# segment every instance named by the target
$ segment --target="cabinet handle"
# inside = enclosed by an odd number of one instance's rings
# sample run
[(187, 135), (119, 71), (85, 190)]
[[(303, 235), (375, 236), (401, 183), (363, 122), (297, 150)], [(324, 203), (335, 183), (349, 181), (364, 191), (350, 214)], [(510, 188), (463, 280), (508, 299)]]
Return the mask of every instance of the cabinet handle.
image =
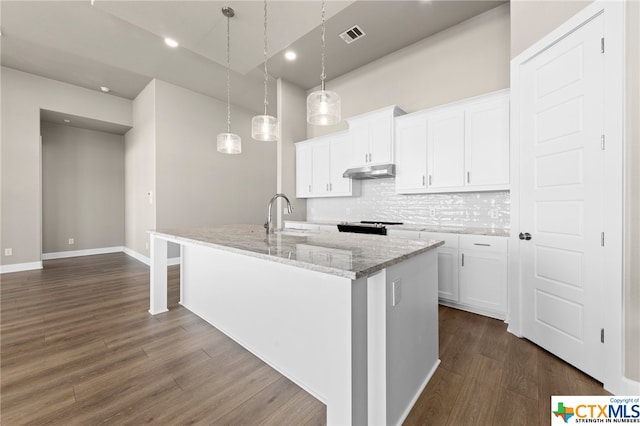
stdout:
[(422, 186), (425, 186), (425, 177), (423, 174), (422, 179)]
[(365, 156), (365, 164), (368, 163), (368, 153), (366, 153)]
[(332, 183), (329, 183), (329, 191), (332, 192)]
[(327, 182), (326, 186), (326, 190), (328, 193), (329, 189), (329, 185)]
[(467, 175), (467, 183), (470, 183), (470, 173), (468, 170)]
[(432, 175), (429, 175), (429, 180), (428, 178), (429, 186), (433, 185), (432, 184)]
[(311, 185), (309, 185), (309, 192), (311, 192)]
[(491, 244), (479, 243), (474, 243), (474, 245), (478, 246), (482, 246), (489, 247), (491, 246)]
[(464, 253), (462, 253), (461, 257), (462, 259), (461, 266), (464, 267)]
[(370, 152), (368, 155), (368, 161), (371, 162), (372, 160), (372, 155)]

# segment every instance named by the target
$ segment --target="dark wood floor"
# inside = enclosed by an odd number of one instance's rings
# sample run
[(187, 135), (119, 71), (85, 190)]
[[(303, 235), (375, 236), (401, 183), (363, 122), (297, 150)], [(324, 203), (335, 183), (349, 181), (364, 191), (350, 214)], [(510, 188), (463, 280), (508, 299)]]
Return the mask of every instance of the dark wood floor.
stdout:
[[(324, 405), (199, 318), (177, 304), (179, 293), (178, 267), (170, 268), (169, 313), (153, 316), (148, 314), (148, 268), (122, 253), (47, 261), (44, 270), (1, 275), (0, 419), (1, 425), (42, 424), (76, 425), (152, 423), (162, 425), (185, 424), (281, 425), (324, 424), (326, 414)], [(505, 323), (453, 309), (440, 307), (440, 350), (442, 363), (404, 424), (459, 425), (548, 425), (550, 417), (550, 394), (605, 394), (600, 384), (527, 341), (507, 334)]]

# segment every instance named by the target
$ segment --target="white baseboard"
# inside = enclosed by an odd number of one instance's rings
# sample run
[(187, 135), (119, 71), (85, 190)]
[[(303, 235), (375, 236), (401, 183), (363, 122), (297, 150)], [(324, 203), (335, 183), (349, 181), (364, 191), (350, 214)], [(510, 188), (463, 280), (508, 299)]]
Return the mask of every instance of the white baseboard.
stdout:
[(410, 413), (410, 412), (429, 382), (435, 373), (437, 369), (441, 362), (441, 360), (437, 359), (436, 363), (435, 363), (425, 379), (414, 396), (402, 415), (401, 416), (398, 423), (398, 426), (402, 425)]
[(32, 262), (16, 264), (0, 265), (0, 274), (18, 272), (34, 270), (42, 269), (43, 265), (41, 261), (36, 262)]
[[(149, 266), (150, 264), (150, 258), (139, 253), (124, 246), (122, 251), (126, 254), (143, 263)], [(167, 259), (167, 266), (180, 265), (180, 257), (171, 258)]]
[(604, 383), (604, 389), (614, 394), (619, 396), (628, 395), (635, 396), (640, 395), (640, 382), (625, 377), (621, 377), (619, 381), (613, 384), (609, 383)]
[(101, 248), (70, 251), (47, 253), (42, 253), (42, 260), (48, 260), (65, 258), (103, 254), (114, 253), (123, 251), (124, 247), (120, 246), (113, 247), (107, 247)]
[(123, 252), (133, 258), (147, 265), (148, 267), (150, 264), (150, 258), (143, 255), (127, 247), (123, 247)]

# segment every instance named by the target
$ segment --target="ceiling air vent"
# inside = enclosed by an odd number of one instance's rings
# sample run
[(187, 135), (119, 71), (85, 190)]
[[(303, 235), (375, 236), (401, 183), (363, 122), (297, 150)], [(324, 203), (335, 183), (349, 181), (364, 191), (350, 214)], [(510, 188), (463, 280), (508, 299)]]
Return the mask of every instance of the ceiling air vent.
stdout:
[(364, 31), (358, 26), (356, 25), (340, 34), (340, 37), (348, 44), (352, 43), (353, 42), (358, 39), (362, 38), (365, 34)]

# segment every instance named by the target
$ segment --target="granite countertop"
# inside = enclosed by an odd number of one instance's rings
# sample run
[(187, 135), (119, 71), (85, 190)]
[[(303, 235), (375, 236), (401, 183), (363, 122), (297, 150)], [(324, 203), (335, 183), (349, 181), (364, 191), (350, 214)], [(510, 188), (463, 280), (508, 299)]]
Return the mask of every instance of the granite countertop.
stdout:
[[(480, 228), (467, 226), (442, 226), (419, 224), (405, 224), (401, 225), (386, 225), (387, 230), (396, 230), (419, 231), (425, 232), (448, 233), (461, 234), (480, 235), (504, 237), (509, 237), (510, 235), (509, 230), (499, 229)], [(344, 222), (340, 221), (329, 221), (316, 220), (312, 221), (284, 221), (293, 225), (298, 224), (336, 225)]]
[(176, 229), (149, 231), (153, 235), (159, 236), (178, 243), (188, 243), (211, 247), (307, 269), (352, 279), (365, 277), (404, 260), (442, 245), (443, 241), (413, 240), (384, 236), (347, 233), (339, 233), (328, 231), (304, 231), (288, 230), (267, 236), (263, 227), (258, 225), (229, 225), (209, 228)]

